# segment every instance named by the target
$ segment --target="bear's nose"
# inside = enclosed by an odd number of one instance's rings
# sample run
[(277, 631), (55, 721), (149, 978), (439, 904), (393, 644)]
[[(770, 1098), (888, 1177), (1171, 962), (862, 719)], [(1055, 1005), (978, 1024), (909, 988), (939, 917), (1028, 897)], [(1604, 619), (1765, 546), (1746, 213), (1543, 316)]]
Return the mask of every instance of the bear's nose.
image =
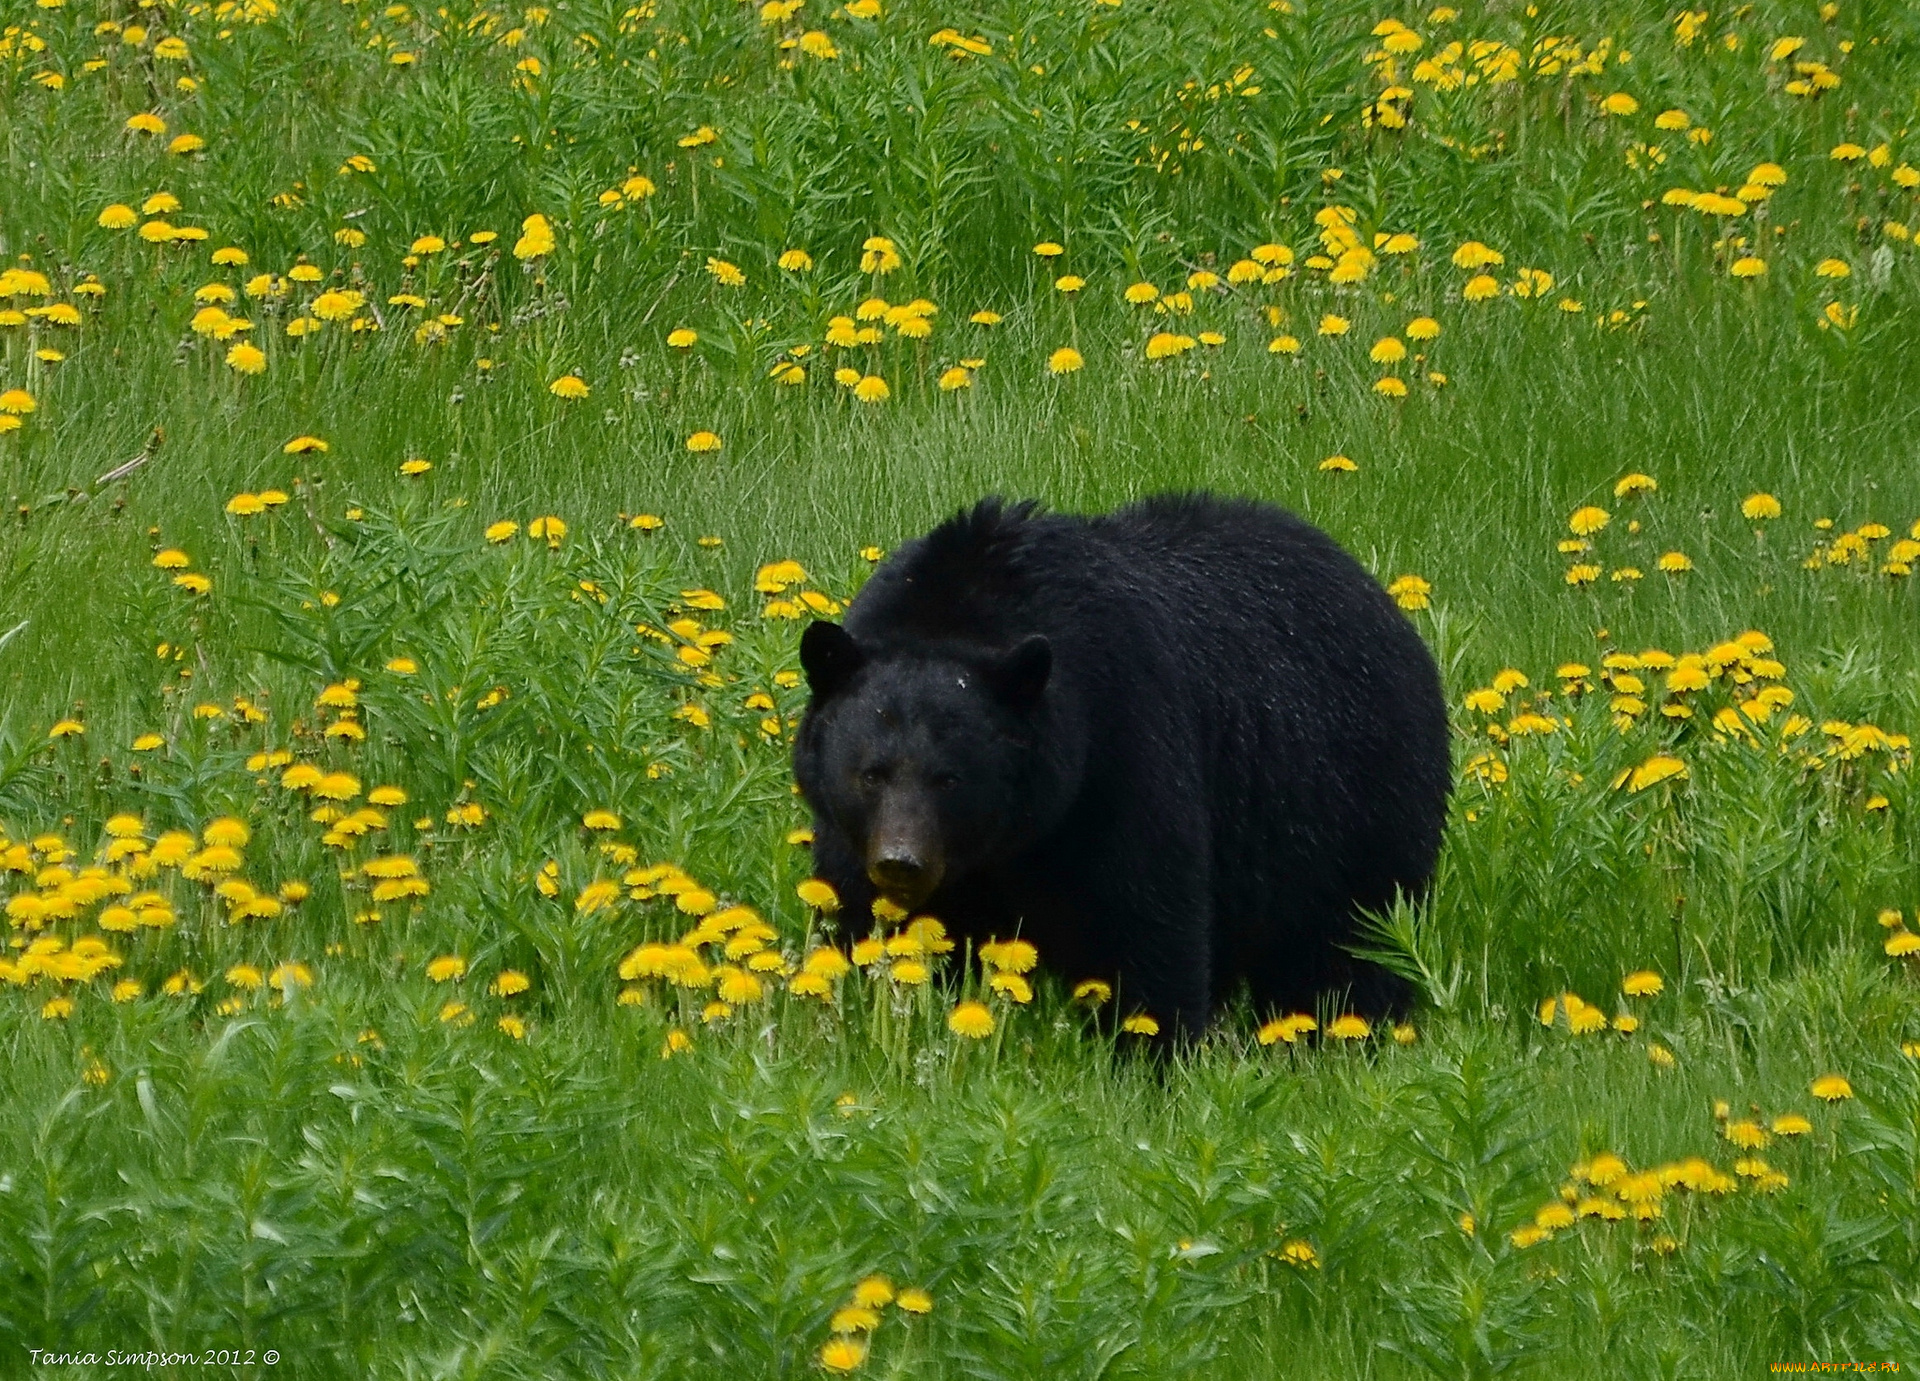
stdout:
[(868, 868), (869, 878), (881, 892), (912, 906), (930, 894), (939, 881), (939, 868), (909, 849), (896, 847), (877, 852), (870, 860)]
[(926, 870), (924, 862), (906, 849), (896, 849), (878, 855), (870, 861), (868, 872), (871, 880), (884, 891), (911, 891), (923, 880)]

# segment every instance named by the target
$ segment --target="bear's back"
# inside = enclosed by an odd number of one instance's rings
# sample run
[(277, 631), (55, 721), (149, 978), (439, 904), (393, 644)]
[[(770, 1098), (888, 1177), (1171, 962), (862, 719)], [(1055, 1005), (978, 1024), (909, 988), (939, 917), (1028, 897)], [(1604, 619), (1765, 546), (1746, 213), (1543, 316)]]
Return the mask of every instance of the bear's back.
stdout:
[(1137, 654), (1151, 655), (1156, 644), (1166, 656), (1243, 658), (1257, 646), (1278, 668), (1325, 669), (1326, 660), (1367, 654), (1382, 636), (1404, 653), (1413, 632), (1371, 576), (1327, 535), (1286, 510), (1258, 502), (1194, 494), (1157, 496), (1093, 519), (1038, 513), (1034, 504), (989, 498), (901, 548), (880, 568), (852, 605), (845, 624), (857, 639), (881, 648), (954, 642), (1003, 647), (1034, 631), (1073, 643), (1124, 638)]

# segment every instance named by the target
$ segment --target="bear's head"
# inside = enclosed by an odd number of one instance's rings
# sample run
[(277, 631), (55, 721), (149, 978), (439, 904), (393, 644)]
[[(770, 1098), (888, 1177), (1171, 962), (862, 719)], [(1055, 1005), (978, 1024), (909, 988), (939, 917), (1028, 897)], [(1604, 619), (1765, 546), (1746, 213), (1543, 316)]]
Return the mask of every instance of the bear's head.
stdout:
[(1047, 638), (1034, 634), (1005, 649), (946, 643), (924, 647), (879, 649), (864, 647), (842, 626), (816, 621), (802, 637), (801, 656), (812, 698), (795, 744), (795, 775), (808, 802), (853, 848), (877, 891), (909, 909), (921, 904), (940, 886), (1016, 852), (1029, 839), (1036, 809), (1049, 795), (1050, 758), (1043, 728), (1054, 656)]

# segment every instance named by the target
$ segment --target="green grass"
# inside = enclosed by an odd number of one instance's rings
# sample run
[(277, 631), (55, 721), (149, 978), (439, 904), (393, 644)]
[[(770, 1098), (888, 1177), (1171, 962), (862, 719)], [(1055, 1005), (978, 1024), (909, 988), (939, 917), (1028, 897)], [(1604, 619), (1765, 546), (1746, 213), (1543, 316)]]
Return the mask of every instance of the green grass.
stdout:
[[(518, 1377), (820, 1374), (835, 1313), (870, 1274), (931, 1293), (924, 1318), (886, 1306), (859, 1374), (925, 1377), (1759, 1376), (1771, 1361), (1920, 1361), (1920, 961), (1884, 953), (1920, 904), (1910, 733), (1920, 720), (1915, 587), (1894, 553), (1920, 515), (1914, 109), (1920, 26), (1906, 4), (1756, 4), (1677, 40), (1674, 15), (1607, 1), (1400, 13), (1423, 47), (1380, 75), (1373, 6), (888, 4), (876, 20), (813, 4), (774, 24), (729, 0), (494, 13), (303, 3), (239, 13), (10, 5), (0, 46), (0, 244), (31, 283), (0, 309), (76, 303), (80, 325), (0, 317), (0, 388), (33, 396), (0, 459), (0, 899), (12, 904), (0, 997), (0, 1343), (10, 1375), (32, 1351), (252, 1349), (234, 1375)], [(663, 896), (581, 905), (586, 888), (660, 861), (766, 918), (784, 965), (822, 941), (787, 763), (799, 620), (766, 617), (759, 568), (792, 557), (815, 593), (843, 603), (870, 561), (986, 491), (1087, 511), (1188, 486), (1270, 497), (1323, 524), (1380, 576), (1431, 582), (1418, 623), (1444, 665), (1463, 773), (1437, 887), (1423, 908), (1384, 918), (1374, 943), (1423, 987), (1412, 1039), (1261, 1045), (1246, 1011), (1166, 1066), (1141, 1059), (1049, 979), (1029, 1007), (990, 995), (971, 955), (937, 956), (929, 985), (853, 972), (828, 1005), (782, 989), (704, 1022), (714, 989), (619, 977), (624, 956), (691, 923)], [(245, 820), (240, 879), (310, 893), (254, 920), (176, 867), (110, 866), (168, 903), (172, 924), (118, 930), (112, 894), (44, 912), (127, 812), (145, 837)], [(294, 761), (406, 791), (365, 838), (323, 840), (322, 798), (280, 784)], [(1421, 243), (1344, 287), (1313, 266), (1326, 207)], [(828, 320), (872, 296), (938, 303), (932, 336), (822, 351)], [(1141, 278), (1168, 294), (1272, 241), (1298, 253), (1287, 281), (1195, 289), (1191, 316), (1122, 302)], [(1609, 651), (1703, 653), (1750, 629), (1772, 640), (1695, 692), (1602, 659)], [(1444, 89), (1412, 68), (1455, 38), (1544, 55), (1512, 81)], [(1718, 1185), (1668, 1188), (1644, 1224), (1615, 1184), (1580, 1180), (1607, 1151), (1638, 1172), (1704, 1157)], [(96, 218), (165, 189), (207, 239), (155, 245)], [(1765, 160), (1787, 183), (1724, 219), (1660, 202), (1669, 187), (1737, 193)], [(36, 972), (47, 941), (94, 936), (120, 961), (86, 977)], [(1452, 251), (1471, 238), (1504, 252), (1494, 301), (1467, 303)], [(326, 286), (360, 291), (362, 324), (286, 334)], [(376, 902), (369, 859), (416, 859), (428, 893)], [(189, 325), (208, 283), (254, 325), (220, 342)], [(730, 635), (703, 674), (676, 655), (695, 630), (643, 635), (686, 616)], [(1714, 719), (1771, 682), (1794, 699), (1740, 732)], [(965, 1041), (945, 1017), (966, 996), (994, 1003), (995, 1034)], [(1797, 1113), (1811, 1130), (1741, 1150), (1729, 1129)], [(830, 376), (843, 363), (889, 381), (885, 403), (860, 404)], [(306, 261), (324, 280), (253, 298), (247, 280)], [(1159, 329), (1226, 338), (1157, 363), (1142, 348)], [(569, 525), (556, 546), (482, 531), (547, 515)], [(214, 586), (193, 596), (151, 561), (177, 547)], [(1583, 505), (1611, 512), (1588, 552), (1559, 549)], [(1571, 1031), (1564, 992), (1637, 1030)], [(1687, 772), (1640, 791), (1614, 783), (1660, 754)], [(1508, 667), (1529, 678), (1493, 712), (1467, 703)], [(1411, 126), (1380, 128), (1376, 99), (1411, 86)], [(638, 207), (600, 203), (632, 169), (657, 185)], [(1816, 59), (1842, 78), (1817, 98), (1785, 90)], [(537, 212), (557, 243), (522, 261), (512, 246)], [(950, 26), (995, 51), (958, 59), (927, 38)], [(1522, 1246), (1565, 1191), (1584, 1216)], [(860, 271), (867, 236), (893, 240), (898, 271)], [(277, 487), (289, 504), (241, 518), (228, 499)], [(1653, 124), (1670, 107), (1713, 132), (1705, 143)], [(266, 352), (257, 376), (226, 367), (237, 340)], [(819, 28), (836, 59), (775, 46)], [(1659, 997), (1619, 994), (1638, 969), (1664, 976)], [(1535, 299), (1511, 290), (1529, 266), (1556, 279)], [(1777, 495), (1781, 518), (1743, 517), (1752, 493)], [(1386, 335), (1422, 358), (1373, 364)], [(352, 713), (315, 701), (352, 677)], [(404, 263), (422, 234), (458, 243)]]

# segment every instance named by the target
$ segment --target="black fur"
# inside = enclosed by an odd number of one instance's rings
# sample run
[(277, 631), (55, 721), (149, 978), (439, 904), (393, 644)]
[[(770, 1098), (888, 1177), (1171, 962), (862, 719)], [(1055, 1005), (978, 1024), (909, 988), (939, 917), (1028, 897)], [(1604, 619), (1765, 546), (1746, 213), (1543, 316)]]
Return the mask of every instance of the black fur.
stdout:
[(842, 628), (812, 625), (801, 647), (814, 696), (795, 741), (795, 775), (815, 814), (815, 870), (838, 890), (848, 919), (863, 925), (882, 876), (891, 894), (971, 938), (1026, 936), (1062, 977), (1117, 979), (1124, 1009), (1150, 1011), (1170, 1034), (1193, 1035), (1244, 979), (1260, 1010), (1311, 1010), (1319, 997), (1375, 1017), (1405, 1007), (1406, 984), (1350, 954), (1357, 908), (1378, 909), (1427, 887), (1439, 847), (1451, 778), (1446, 712), (1435, 664), (1415, 630), (1374, 579), (1323, 532), (1275, 506), (1196, 494), (1153, 498), (1103, 517), (1060, 516), (990, 498), (897, 551), (854, 599)]

